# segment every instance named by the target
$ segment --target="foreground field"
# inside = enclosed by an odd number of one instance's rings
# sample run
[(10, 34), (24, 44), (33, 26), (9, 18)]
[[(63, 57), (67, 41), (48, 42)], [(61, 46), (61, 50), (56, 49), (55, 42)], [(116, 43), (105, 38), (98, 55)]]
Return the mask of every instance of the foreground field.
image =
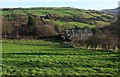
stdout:
[(3, 76), (11, 75), (18, 76), (28, 76), (53, 75), (83, 75), (87, 76), (92, 75), (109, 75), (115, 77), (119, 76), (118, 73), (118, 65), (119, 63), (118, 58), (118, 54), (117, 53), (101, 51), (91, 50), (78, 49), (70, 48), (64, 45), (62, 45), (59, 43), (46, 41), (38, 40), (3, 40), (2, 45), (3, 43), (3, 51), (2, 49), (3, 54), (2, 57), (3, 55), (2, 61), (3, 59)]

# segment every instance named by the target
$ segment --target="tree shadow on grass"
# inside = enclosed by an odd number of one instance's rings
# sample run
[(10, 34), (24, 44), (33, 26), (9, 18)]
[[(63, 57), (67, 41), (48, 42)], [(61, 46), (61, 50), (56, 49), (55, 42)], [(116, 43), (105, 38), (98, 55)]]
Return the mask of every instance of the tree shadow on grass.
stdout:
[[(14, 66), (17, 67), (21, 68), (19, 67), (24, 68), (24, 67), (27, 68), (32, 67), (30, 68), (38, 67), (39, 68), (46, 67), (50, 68), (48, 67), (53, 68), (51, 67), (59, 68), (63, 68), (67, 67), (71, 68), (76, 67), (83, 67), (90, 68), (93, 66), (89, 64), (80, 63), (82, 64), (76, 64), (76, 62), (73, 62), (72, 64), (68, 62), (64, 61), (60, 61), (56, 63), (57, 62), (52, 62), (51, 64), (47, 61), (42, 61), (44, 62), (39, 61), (35, 61), (29, 60), (31, 61), (12, 61), (8, 62), (7, 60), (7, 64), (12, 67)], [(3, 66), (3, 69), (7, 67), (5, 66)], [(4, 63), (3, 62), (3, 64), (4, 64)]]
[(52, 55), (50, 56), (54, 55), (52, 56), (56, 55), (60, 56), (59, 55), (63, 56), (67, 55), (65, 56), (69, 55), (73, 56), (71, 55), (77, 55), (81, 56), (79, 55), (84, 56), (82, 55), (86, 56), (91, 55), (97, 55), (95, 54), (87, 54), (75, 53), (45, 53), (41, 52), (43, 53), (3, 53), (3, 55), (7, 55), (5, 54), (10, 55), (14, 55), (12, 54), (19, 55), (48, 55), (48, 56)]
[(43, 53), (3, 53), (3, 55), (7, 55), (5, 54), (10, 55), (14, 55), (12, 54), (19, 55), (49, 55), (47, 56), (54, 55), (52, 56), (57, 55), (80, 55), (78, 54), (70, 54), (66, 53), (68, 54), (60, 53), (45, 53), (41, 52)]

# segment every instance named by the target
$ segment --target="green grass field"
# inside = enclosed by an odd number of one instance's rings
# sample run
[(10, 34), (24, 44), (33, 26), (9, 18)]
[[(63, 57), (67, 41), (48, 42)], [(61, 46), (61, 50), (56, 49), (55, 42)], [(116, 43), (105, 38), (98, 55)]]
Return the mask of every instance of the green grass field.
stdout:
[(3, 68), (2, 73), (4, 76), (9, 75), (9, 76), (11, 75), (24, 76), (22, 77), (29, 76), (38, 76), (38, 77), (42, 75), (84, 75), (88, 77), (91, 75), (109, 75), (115, 77), (119, 77), (118, 72), (118, 64), (120, 64), (120, 63), (118, 60), (118, 53), (109, 52), (97, 50), (91, 50), (79, 49), (71, 48), (65, 45), (61, 44), (57, 42), (46, 41), (40, 40), (3, 40), (2, 43), (2, 53)]
[(87, 27), (91, 28), (95, 28), (96, 26), (97, 25), (92, 25), (79, 22), (70, 22), (58, 21), (52, 21), (54, 20), (50, 21), (54, 23), (57, 25), (59, 25), (59, 27), (64, 28), (72, 28), (76, 26), (82, 28), (87, 26)]
[(43, 16), (44, 16), (49, 13), (50, 14), (56, 14), (63, 17), (65, 16), (78, 15), (84, 18), (86, 17), (89, 18), (94, 17), (90, 15), (85, 12), (85, 10), (80, 10), (69, 8), (56, 8), (48, 9), (50, 8), (46, 9), (48, 8), (44, 9), (46, 8), (42, 9), (40, 8), (38, 9), (24, 9), (26, 10), (19, 9), (11, 11), (10, 10), (2, 11), (3, 15), (6, 15), (13, 12), (16, 14), (25, 14), (30, 13), (34, 15)]

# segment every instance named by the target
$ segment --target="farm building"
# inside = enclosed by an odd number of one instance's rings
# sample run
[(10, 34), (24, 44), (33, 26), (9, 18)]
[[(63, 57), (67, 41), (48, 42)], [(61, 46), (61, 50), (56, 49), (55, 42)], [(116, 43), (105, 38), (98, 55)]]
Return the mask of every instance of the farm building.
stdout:
[(87, 27), (86, 27), (82, 29), (80, 28), (76, 28), (66, 29), (64, 30), (64, 34), (65, 38), (69, 39), (76, 38), (76, 37), (80, 40), (88, 39), (88, 38), (92, 36), (93, 33), (91, 29)]

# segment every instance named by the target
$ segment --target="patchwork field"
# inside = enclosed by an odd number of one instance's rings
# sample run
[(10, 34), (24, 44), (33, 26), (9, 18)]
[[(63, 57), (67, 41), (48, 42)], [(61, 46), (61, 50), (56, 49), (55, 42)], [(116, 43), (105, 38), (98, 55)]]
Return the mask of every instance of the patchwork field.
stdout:
[(71, 48), (66, 45), (61, 44), (57, 42), (46, 41), (40, 40), (3, 40), (2, 43), (2, 59), (3, 63), (2, 67), (3, 67), (2, 73), (3, 77), (6, 76), (37, 76), (52, 75), (50, 76), (59, 75), (80, 75), (89, 77), (90, 75), (94, 75), (98, 77), (100, 75), (104, 75), (102, 76), (108, 75), (114, 77), (119, 77), (118, 72), (118, 64), (120, 64), (120, 63), (118, 60), (118, 53), (109, 52), (105, 51), (95, 50), (91, 50), (79, 49)]
[[(76, 26), (83, 28), (83, 27), (88, 26), (89, 28), (93, 28), (97, 26), (97, 27), (101, 27), (109, 25), (113, 20), (117, 19), (118, 18), (112, 15), (113, 14), (108, 14), (101, 12), (100, 12), (93, 10), (88, 10), (73, 8), (68, 7), (54, 8), (48, 8), (42, 7), (44, 8), (18, 8), (11, 10), (13, 9), (6, 9), (2, 10), (2, 16), (5, 18), (11, 18), (11, 16), (9, 15), (13, 14), (15, 14), (13, 15), (17, 17), (17, 16), (21, 15), (25, 16), (24, 15), (28, 16), (26, 15), (30, 14), (35, 15), (39, 17), (40, 16), (45, 16), (49, 14), (53, 15), (53, 19), (54, 18), (57, 20), (53, 21), (50, 19), (46, 19), (48, 20), (54, 24), (55, 24), (60, 27), (67, 28), (65, 27), (70, 28)], [(86, 21), (85, 18), (90, 19)], [(57, 18), (54, 17), (58, 16), (57, 17)], [(77, 23), (76, 21), (77, 19)], [(97, 19), (94, 19), (95, 18)]]

